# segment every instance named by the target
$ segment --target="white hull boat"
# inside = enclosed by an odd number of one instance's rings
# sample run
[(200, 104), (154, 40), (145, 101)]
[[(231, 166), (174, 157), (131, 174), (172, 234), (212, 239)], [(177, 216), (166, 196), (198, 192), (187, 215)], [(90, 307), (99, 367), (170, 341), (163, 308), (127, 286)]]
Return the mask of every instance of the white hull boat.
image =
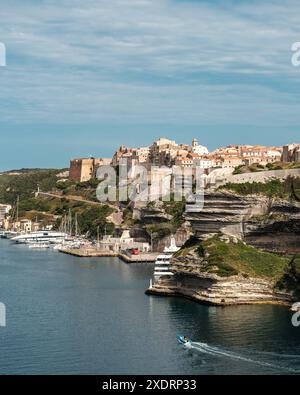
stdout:
[(52, 231), (48, 231), (44, 230), (46, 231), (41, 231), (33, 232), (16, 236), (11, 239), (13, 241), (20, 244), (37, 243), (45, 243), (58, 244), (62, 244), (64, 241), (68, 236), (66, 233)]

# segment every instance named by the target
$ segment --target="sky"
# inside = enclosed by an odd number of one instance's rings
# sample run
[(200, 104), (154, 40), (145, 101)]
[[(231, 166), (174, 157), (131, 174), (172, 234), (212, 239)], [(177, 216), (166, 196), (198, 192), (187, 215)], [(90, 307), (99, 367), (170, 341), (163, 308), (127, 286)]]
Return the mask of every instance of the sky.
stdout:
[(1, 6), (0, 42), (6, 46), (6, 67), (0, 67), (0, 171), (25, 167), (68, 167), (70, 158), (90, 156), (110, 157), (121, 144), (132, 146), (147, 146), (160, 137), (167, 137), (186, 144), (195, 137), (210, 149), (231, 144), (255, 144), (278, 145), (300, 141), (300, 69), (291, 65), (292, 44), (300, 40), (299, 16), (300, 4), (298, 0), (277, 1), (211, 0), (10, 0)]

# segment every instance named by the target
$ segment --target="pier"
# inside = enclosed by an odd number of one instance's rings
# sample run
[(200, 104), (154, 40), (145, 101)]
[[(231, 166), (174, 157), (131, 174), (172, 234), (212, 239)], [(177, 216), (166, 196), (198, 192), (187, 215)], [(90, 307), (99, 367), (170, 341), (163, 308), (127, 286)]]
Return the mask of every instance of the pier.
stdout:
[(126, 254), (125, 252), (116, 252), (102, 251), (98, 249), (94, 248), (84, 248), (74, 249), (60, 248), (58, 251), (62, 253), (82, 258), (87, 257), (117, 257), (121, 259), (127, 263), (141, 263), (146, 262), (150, 263), (155, 262), (157, 257), (160, 253), (147, 252), (149, 253), (141, 253), (137, 255)]

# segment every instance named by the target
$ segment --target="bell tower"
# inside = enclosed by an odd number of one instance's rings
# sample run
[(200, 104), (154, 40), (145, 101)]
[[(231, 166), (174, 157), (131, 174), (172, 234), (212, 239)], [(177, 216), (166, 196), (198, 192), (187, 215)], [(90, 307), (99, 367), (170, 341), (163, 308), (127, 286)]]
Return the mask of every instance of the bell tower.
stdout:
[(192, 146), (193, 148), (198, 146), (199, 144), (197, 139), (195, 138), (193, 138), (192, 142)]

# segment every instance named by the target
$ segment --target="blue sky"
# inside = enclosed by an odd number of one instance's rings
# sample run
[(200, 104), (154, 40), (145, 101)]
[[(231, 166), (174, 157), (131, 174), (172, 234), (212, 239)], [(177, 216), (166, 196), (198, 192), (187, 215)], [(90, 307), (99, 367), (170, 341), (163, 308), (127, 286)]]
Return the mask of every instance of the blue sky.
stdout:
[(147, 145), (160, 136), (174, 138), (180, 142), (189, 142), (194, 136), (211, 149), (233, 143), (253, 143), (281, 145), (299, 140), (300, 98), (300, 69), (291, 65), (291, 45), (300, 39), (299, 17), (300, 13), (299, 1), (289, 0), (285, 2), (275, 1), (218, 0), (212, 1), (184, 0), (12, 0), (1, 5), (0, 41), (7, 47), (7, 67), (0, 67), (0, 138), (0, 170), (23, 167), (67, 167), (70, 158), (89, 155), (108, 156), (122, 143), (134, 146)]

